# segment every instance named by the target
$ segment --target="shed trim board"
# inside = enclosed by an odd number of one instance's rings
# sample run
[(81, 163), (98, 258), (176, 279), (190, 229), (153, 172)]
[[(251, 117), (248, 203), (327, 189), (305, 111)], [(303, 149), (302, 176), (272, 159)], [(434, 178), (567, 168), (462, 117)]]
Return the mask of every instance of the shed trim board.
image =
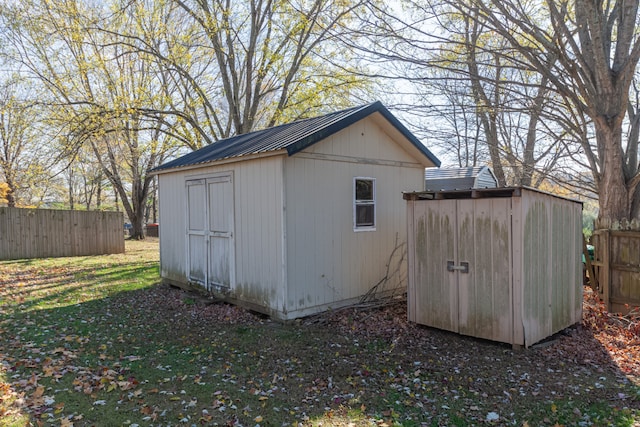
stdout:
[(382, 159), (362, 158), (363, 157), (358, 158), (349, 156), (344, 156), (332, 155), (317, 153), (309, 153), (301, 152), (295, 157), (330, 161), (334, 161), (350, 163), (356, 163), (378, 165), (382, 165), (398, 167), (421, 167), (421, 163), (412, 162), (394, 161)]
[(528, 346), (580, 321), (582, 316), (581, 249), (581, 203), (527, 188), (506, 188), (471, 191), (425, 192), (404, 194), (407, 206), (409, 255), (408, 317), (411, 321), (476, 337), (523, 346)]
[(277, 304), (277, 311), (282, 314), (277, 316), (284, 318), (289, 317), (286, 302), (286, 294), (288, 294), (290, 284), (287, 272), (289, 259), (287, 249), (287, 214), (287, 201), (285, 184), (287, 176), (286, 169), (286, 165), (283, 160), (280, 165), (280, 180), (279, 184), (281, 201), (281, 210), (280, 221), (281, 232), (279, 237), (281, 246), (280, 251), (281, 262), (279, 276), (284, 290), (283, 294)]
[[(380, 289), (379, 296), (406, 292), (406, 256), (394, 249), (406, 245), (406, 213), (400, 198), (403, 190), (416, 191), (424, 187), (424, 166), (435, 166), (434, 162), (405, 135), (377, 106), (359, 111), (364, 116), (354, 121), (353, 111), (339, 114), (340, 129), (310, 144), (295, 145), (295, 135), (316, 134), (317, 128), (305, 129), (309, 124), (324, 126), (335, 121), (335, 117), (300, 122), (289, 128), (285, 126), (264, 133), (270, 140), (262, 141), (254, 135), (236, 138), (240, 146), (224, 141), (221, 147), (206, 150), (155, 170), (159, 178), (161, 237), (161, 276), (164, 281), (181, 286), (191, 284), (218, 297), (265, 313), (277, 319), (287, 320), (355, 303), (384, 277), (387, 264), (393, 256), (399, 267), (397, 275)], [(228, 286), (211, 279), (209, 271), (214, 271), (216, 266), (208, 261), (194, 261), (197, 251), (189, 247), (189, 227), (188, 180), (197, 188), (200, 179), (211, 184), (216, 177), (228, 177), (231, 185), (233, 221), (229, 236), (231, 265)], [(359, 176), (375, 181), (375, 227), (363, 232), (354, 230), (354, 185)], [(215, 228), (191, 233), (201, 247), (209, 239), (208, 259), (217, 258), (211, 248), (211, 239), (217, 238)], [(189, 279), (191, 265), (205, 268), (206, 276), (194, 273), (195, 281)], [(216, 207), (206, 200), (198, 204), (213, 213)], [(285, 141), (277, 140), (277, 135), (286, 136)], [(202, 198), (215, 198), (212, 192)]]
[[(266, 153), (262, 153), (247, 155), (244, 156), (240, 159), (235, 157), (218, 160), (207, 163), (206, 166), (231, 164), (235, 164), (239, 161), (247, 161), (282, 156), (287, 154), (286, 150), (279, 150)], [(155, 175), (171, 173), (194, 171), (201, 170), (205, 165), (198, 163), (196, 164), (191, 164), (182, 166), (178, 166), (166, 170), (154, 169), (150, 171), (150, 175)]]

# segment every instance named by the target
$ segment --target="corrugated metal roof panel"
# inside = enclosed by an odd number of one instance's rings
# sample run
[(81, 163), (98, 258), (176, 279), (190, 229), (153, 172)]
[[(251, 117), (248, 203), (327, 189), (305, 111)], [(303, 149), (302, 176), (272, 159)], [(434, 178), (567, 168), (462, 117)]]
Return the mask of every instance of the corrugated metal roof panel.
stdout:
[(364, 106), (355, 107), (313, 118), (298, 121), (225, 139), (212, 144), (155, 168), (152, 172), (158, 172), (170, 169), (248, 155), (265, 153), (285, 149), (291, 155), (339, 131), (373, 113), (379, 112), (433, 163), (439, 166), (441, 162), (378, 101)]
[(425, 189), (435, 191), (478, 188), (492, 188), (497, 187), (497, 183), (493, 174), (487, 166), (480, 166), (476, 167), (450, 168), (427, 168), (425, 171)]
[(481, 166), (477, 167), (448, 168), (427, 168), (425, 171), (425, 179), (436, 179), (459, 178), (475, 177), (487, 166)]

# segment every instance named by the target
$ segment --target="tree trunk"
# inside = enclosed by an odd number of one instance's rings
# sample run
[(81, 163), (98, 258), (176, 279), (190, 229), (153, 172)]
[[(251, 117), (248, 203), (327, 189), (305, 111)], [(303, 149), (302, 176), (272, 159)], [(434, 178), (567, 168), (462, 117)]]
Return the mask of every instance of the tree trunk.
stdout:
[(83, 177), (84, 186), (84, 190), (85, 202), (86, 209), (88, 212), (91, 208), (92, 199), (93, 195), (93, 191), (92, 187), (89, 183), (89, 181), (85, 173)]
[(99, 180), (97, 185), (96, 202), (96, 209), (99, 210), (101, 209), (102, 186), (102, 179)]
[[(136, 190), (140, 187), (134, 182), (130, 204), (121, 196), (125, 209), (131, 221), (132, 226), (131, 233), (131, 239), (140, 240), (145, 240), (144, 227), (145, 218), (144, 211), (144, 202), (146, 199), (146, 194), (142, 195)], [(119, 190), (124, 192), (124, 188)]]
[(13, 188), (9, 185), (9, 188), (5, 196), (5, 199), (6, 197), (8, 207), (15, 207), (16, 205), (16, 201)]
[(630, 214), (630, 218), (633, 220), (640, 220), (640, 186), (637, 186), (634, 191), (634, 195), (631, 201)]
[(621, 126), (610, 127), (604, 117), (598, 117), (594, 122), (598, 146), (605, 147), (602, 151), (602, 168), (600, 176), (599, 199), (599, 206), (598, 227), (610, 228), (612, 224), (618, 221), (631, 219), (631, 199), (624, 174), (623, 167), (625, 163), (623, 158)]
[(144, 227), (144, 218), (142, 215), (138, 215), (131, 219), (131, 226), (132, 224), (131, 233), (131, 239), (140, 240), (145, 240)]
[(7, 200), (7, 207), (16, 207), (16, 199), (15, 194), (16, 188), (16, 184), (13, 178), (13, 174), (5, 174), (5, 181), (7, 185), (7, 191), (5, 195), (5, 199)]
[(75, 206), (74, 193), (73, 184), (73, 180), (72, 176), (70, 176), (68, 182), (68, 190), (69, 202), (70, 210), (74, 210)]

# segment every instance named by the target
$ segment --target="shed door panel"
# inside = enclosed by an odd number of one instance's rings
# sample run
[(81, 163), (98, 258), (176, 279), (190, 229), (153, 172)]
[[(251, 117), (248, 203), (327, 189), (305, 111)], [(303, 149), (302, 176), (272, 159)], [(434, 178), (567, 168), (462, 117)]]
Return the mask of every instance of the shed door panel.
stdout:
[(188, 254), (188, 276), (190, 281), (200, 284), (204, 286), (206, 281), (206, 205), (205, 180), (191, 180), (187, 182), (187, 211), (188, 222), (187, 226)]
[(231, 174), (203, 179), (188, 180), (186, 184), (188, 204), (187, 209), (188, 272), (190, 281), (201, 285), (210, 290), (214, 287), (230, 288), (234, 280), (233, 217), (234, 213), (233, 202), (233, 186)]
[(457, 272), (459, 291), (459, 332), (466, 335), (504, 342), (512, 342), (512, 291), (511, 287), (510, 250), (511, 234), (510, 199), (479, 199), (458, 201), (458, 254), (460, 262), (469, 262), (469, 270), (467, 274)]
[(207, 180), (208, 193), (209, 231), (209, 285), (226, 287), (230, 287), (232, 280), (232, 267), (233, 263), (232, 256), (233, 218), (234, 213), (233, 206), (233, 188), (230, 174), (222, 177), (212, 178)]
[(416, 322), (442, 329), (458, 332), (458, 292), (455, 276), (447, 272), (447, 261), (451, 260), (457, 263), (457, 246), (455, 229), (456, 225), (456, 200), (416, 204), (421, 213), (417, 223), (416, 244), (416, 284), (415, 288), (416, 300), (416, 307), (421, 307), (416, 312)]
[(511, 281), (511, 198), (497, 199), (487, 199), (443, 200), (417, 202), (414, 206), (415, 230), (415, 284), (412, 288), (415, 295), (415, 322), (471, 336), (505, 342), (513, 342), (513, 309)]

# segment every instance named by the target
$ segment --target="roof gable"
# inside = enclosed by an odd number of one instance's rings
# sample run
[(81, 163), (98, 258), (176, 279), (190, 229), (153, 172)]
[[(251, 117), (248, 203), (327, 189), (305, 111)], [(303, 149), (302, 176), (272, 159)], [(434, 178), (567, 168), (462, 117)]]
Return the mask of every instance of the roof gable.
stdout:
[(371, 104), (347, 109), (317, 117), (294, 122), (221, 140), (212, 144), (159, 166), (152, 172), (161, 172), (166, 170), (250, 155), (285, 150), (289, 156), (301, 151), (317, 142), (330, 136), (358, 121), (374, 113), (379, 113), (411, 143), (419, 152), (436, 165), (440, 165), (440, 160), (418, 140), (413, 134), (388, 111), (380, 101)]

